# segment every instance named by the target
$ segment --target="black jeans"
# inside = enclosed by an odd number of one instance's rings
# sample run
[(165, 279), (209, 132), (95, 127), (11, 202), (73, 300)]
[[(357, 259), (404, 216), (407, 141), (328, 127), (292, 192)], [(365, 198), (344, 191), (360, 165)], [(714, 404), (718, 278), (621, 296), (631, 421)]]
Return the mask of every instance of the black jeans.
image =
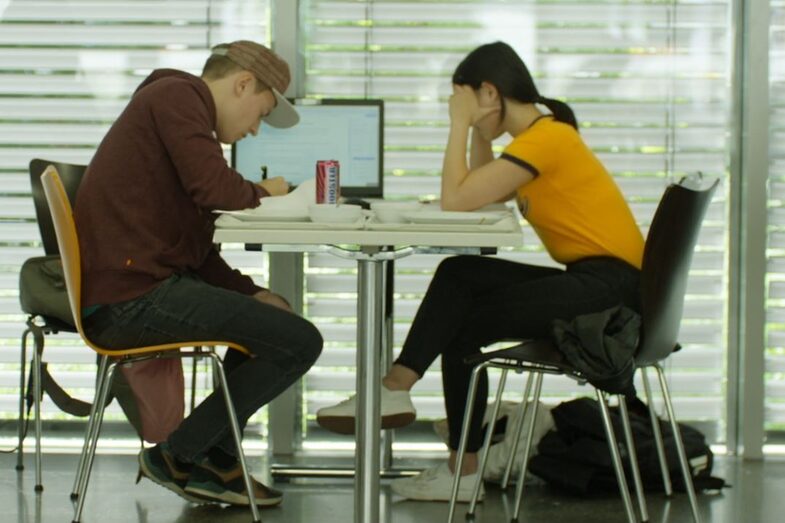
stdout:
[[(213, 340), (234, 342), (246, 348), (254, 357), (248, 357), (234, 350), (227, 350), (223, 365), (240, 426), (244, 427), (249, 417), (291, 385), (311, 367), (321, 352), (323, 340), (315, 326), (297, 315), (259, 301), (252, 297), (210, 285), (189, 274), (171, 276), (155, 289), (137, 299), (101, 307), (85, 319), (85, 330), (88, 337), (101, 347), (119, 349), (183, 341)], [(216, 446), (230, 455), (236, 455), (223, 397), (219, 390), (212, 393), (190, 413), (168, 439), (173, 454), (182, 461), (195, 462)]]
[[(578, 315), (600, 311), (621, 304), (639, 311), (639, 270), (620, 260), (607, 257), (589, 258), (570, 264), (565, 270), (522, 264), (496, 258), (473, 256), (459, 256), (444, 260), (439, 266), (416, 315), (397, 362), (422, 376), (437, 356), (441, 356), (443, 386), (450, 436), (450, 449), (457, 450), (472, 368), (464, 363), (464, 358), (477, 353), (486, 345), (506, 339), (549, 338), (552, 320), (557, 319), (569, 320)], [(481, 378), (470, 428), (468, 452), (476, 452), (482, 445), (481, 426), (488, 394), (487, 373)]]

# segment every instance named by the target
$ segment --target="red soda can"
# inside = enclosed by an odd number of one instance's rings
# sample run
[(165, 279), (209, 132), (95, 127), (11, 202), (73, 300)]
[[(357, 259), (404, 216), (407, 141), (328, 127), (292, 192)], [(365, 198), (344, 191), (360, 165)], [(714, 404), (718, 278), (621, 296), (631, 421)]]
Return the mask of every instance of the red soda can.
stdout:
[(340, 196), (340, 189), (339, 174), (340, 168), (338, 160), (320, 160), (316, 162), (316, 203), (337, 204)]

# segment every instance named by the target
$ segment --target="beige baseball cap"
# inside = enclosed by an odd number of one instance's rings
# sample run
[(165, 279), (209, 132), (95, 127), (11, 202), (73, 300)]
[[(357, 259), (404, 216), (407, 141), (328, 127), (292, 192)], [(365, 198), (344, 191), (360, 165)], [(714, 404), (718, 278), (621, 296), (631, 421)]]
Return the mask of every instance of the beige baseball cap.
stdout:
[(265, 123), (276, 128), (290, 128), (299, 122), (299, 116), (295, 108), (281, 93), (285, 92), (291, 80), (288, 64), (270, 49), (253, 41), (240, 40), (230, 43), (220, 44), (212, 48), (211, 53), (215, 55), (223, 56), (254, 75), (258, 81), (272, 90), (277, 102), (272, 112), (264, 118)]

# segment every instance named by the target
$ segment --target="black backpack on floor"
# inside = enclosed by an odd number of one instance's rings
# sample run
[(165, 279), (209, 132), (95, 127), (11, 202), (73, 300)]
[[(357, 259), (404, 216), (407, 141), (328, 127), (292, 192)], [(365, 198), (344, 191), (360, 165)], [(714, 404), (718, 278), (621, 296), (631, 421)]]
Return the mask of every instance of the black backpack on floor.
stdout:
[[(556, 427), (541, 439), (538, 446), (538, 454), (532, 457), (528, 468), (529, 472), (555, 486), (575, 494), (583, 495), (606, 492), (617, 492), (618, 488), (613, 465), (607, 443), (599, 405), (596, 400), (586, 397), (562, 403), (551, 411)], [(647, 406), (636, 398), (628, 401), (630, 421), (642, 482), (646, 491), (663, 492), (664, 488), (655, 441)], [(713, 455), (702, 433), (690, 426), (679, 424), (696, 491), (721, 489), (726, 486), (724, 479), (711, 476)], [(669, 424), (660, 420), (660, 424), (671, 481), (674, 491), (685, 492), (674, 436)], [(611, 419), (628, 480), (632, 485), (632, 480), (622, 422), (617, 408), (611, 408)]]

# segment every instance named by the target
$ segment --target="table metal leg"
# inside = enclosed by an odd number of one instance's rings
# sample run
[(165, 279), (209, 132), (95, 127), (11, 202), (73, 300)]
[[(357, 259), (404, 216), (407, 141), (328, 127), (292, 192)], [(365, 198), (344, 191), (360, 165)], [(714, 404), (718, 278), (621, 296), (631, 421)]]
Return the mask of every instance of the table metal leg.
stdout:
[[(379, 372), (381, 376), (389, 370), (393, 361), (394, 329), (394, 291), (395, 263), (394, 258), (383, 258), (375, 261), (383, 275), (381, 287), (378, 291), (377, 296), (383, 296), (378, 300), (382, 305), (377, 321), (381, 321), (382, 328), (381, 349), (379, 353), (381, 359)], [(281, 479), (309, 477), (314, 478), (351, 478), (355, 476), (356, 468), (352, 466), (322, 466), (276, 463), (271, 466), (272, 476)], [(420, 467), (394, 467), (393, 460), (392, 446), (394, 439), (394, 431), (381, 431), (380, 442), (380, 479), (390, 479), (411, 476), (421, 471)]]
[(355, 504), (355, 523), (374, 523), (379, 521), (380, 424), (380, 381), (381, 359), (379, 353), (382, 347), (382, 326), (379, 320), (382, 314), (383, 265), (379, 259), (358, 259), (357, 365), (357, 384), (356, 449)]
[[(383, 322), (382, 335), (381, 366), (380, 370), (383, 375), (387, 373), (392, 365), (393, 361), (394, 329), (394, 260), (380, 262), (383, 274), (383, 283), (381, 292), (383, 308), (382, 313)], [(393, 462), (392, 446), (394, 439), (394, 431), (386, 430), (381, 433), (381, 447), (380, 466), (382, 471), (392, 470)]]
[[(302, 418), (299, 414), (302, 398), (302, 382), (299, 380), (268, 404), (268, 417), (269, 443), (272, 455), (278, 458), (294, 455), (300, 446), (302, 430)], [(302, 253), (291, 253), (273, 252), (269, 254), (270, 289), (288, 300), (295, 314), (302, 315), (304, 298), (303, 283), (304, 258)]]

